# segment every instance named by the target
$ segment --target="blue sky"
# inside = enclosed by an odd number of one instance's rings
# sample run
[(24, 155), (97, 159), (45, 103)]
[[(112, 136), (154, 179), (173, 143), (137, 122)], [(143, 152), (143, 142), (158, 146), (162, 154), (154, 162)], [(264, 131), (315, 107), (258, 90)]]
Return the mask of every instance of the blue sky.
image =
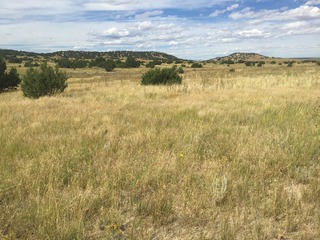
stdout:
[(142, 51), (160, 51), (175, 55), (180, 58), (204, 60), (237, 52), (254, 52), (276, 57), (320, 57), (320, 0), (219, 0), (215, 1), (203, 0), (160, 0), (156, 1), (142, 0), (57, 0), (53, 1), (35, 0), (12, 0), (1, 3), (0, 16), (0, 48), (40, 52), (50, 52), (60, 50), (76, 50), (99, 51), (125, 50)]

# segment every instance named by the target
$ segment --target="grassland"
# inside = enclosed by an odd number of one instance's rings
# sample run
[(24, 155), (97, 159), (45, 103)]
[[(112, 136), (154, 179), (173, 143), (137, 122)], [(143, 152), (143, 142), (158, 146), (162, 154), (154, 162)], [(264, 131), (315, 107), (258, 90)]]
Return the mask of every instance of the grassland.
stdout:
[(182, 86), (141, 86), (139, 82), (145, 69), (123, 69), (110, 73), (97, 69), (69, 70), (69, 87), (61, 95), (31, 100), (23, 97), (21, 91), (0, 93), (0, 239), (262, 239), (320, 239), (320, 67), (313, 64), (295, 64), (292, 68), (268, 64), (260, 68), (234, 65), (235, 72), (230, 72), (227, 66), (207, 64), (203, 69), (194, 70), (186, 67)]

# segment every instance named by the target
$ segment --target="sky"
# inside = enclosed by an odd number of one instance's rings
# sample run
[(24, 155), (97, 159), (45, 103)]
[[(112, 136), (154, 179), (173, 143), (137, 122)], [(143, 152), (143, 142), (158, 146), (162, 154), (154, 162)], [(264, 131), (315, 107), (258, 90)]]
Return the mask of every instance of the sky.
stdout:
[(205, 60), (230, 54), (234, 52), (253, 52), (272, 57), (320, 57), (320, 0), (218, 0), (214, 1), (206, 0), (56, 0), (52, 1), (44, 0), (11, 0), (1, 2), (0, 17), (0, 48), (44, 53), (65, 50), (102, 51), (127, 50), (134, 51), (158, 51), (168, 53), (184, 59)]

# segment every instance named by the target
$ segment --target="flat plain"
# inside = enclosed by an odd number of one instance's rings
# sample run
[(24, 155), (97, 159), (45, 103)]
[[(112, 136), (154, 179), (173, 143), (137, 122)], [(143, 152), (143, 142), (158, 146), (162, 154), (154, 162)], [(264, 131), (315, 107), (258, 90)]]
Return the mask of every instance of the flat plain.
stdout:
[[(320, 239), (320, 67), (314, 63), (295, 63), (293, 67), (267, 63), (261, 67), (247, 67), (243, 64), (228, 66), (208, 63), (201, 69), (184, 68), (182, 85), (162, 86), (141, 86), (140, 81), (145, 69), (117, 69), (111, 74), (95, 67), (68, 71), (68, 88), (61, 94), (36, 100), (25, 98), (20, 90), (0, 93), (0, 239), (262, 239)], [(22, 73), (26, 71), (23, 67), (18, 69)]]

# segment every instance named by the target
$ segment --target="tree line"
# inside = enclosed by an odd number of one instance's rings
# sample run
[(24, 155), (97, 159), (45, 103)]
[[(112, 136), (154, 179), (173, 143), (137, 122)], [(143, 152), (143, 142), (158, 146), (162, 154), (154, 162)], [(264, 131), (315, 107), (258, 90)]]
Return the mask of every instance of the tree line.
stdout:
[(60, 68), (71, 68), (75, 69), (77, 68), (94, 67), (98, 67), (103, 68), (107, 71), (111, 71), (115, 68), (137, 68), (143, 63), (139, 61), (138, 61), (133, 57), (128, 57), (123, 63), (119, 58), (118, 60), (106, 59), (103, 57), (98, 57), (90, 61), (86, 60), (76, 59), (61, 58), (56, 60), (55, 61)]

